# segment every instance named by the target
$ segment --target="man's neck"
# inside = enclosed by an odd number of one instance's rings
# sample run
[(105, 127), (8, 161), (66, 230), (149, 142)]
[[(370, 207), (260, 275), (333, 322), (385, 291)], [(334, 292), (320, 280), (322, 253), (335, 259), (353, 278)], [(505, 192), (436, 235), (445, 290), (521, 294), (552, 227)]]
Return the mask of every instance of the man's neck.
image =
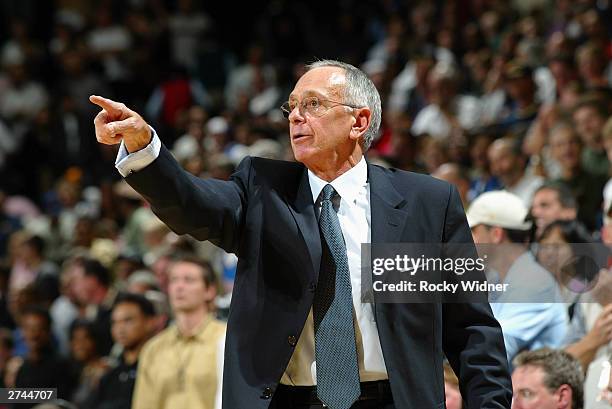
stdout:
[(503, 178), (502, 182), (506, 188), (511, 188), (517, 185), (520, 181), (524, 175), (524, 172), (520, 171), (521, 172), (515, 172)]
[(136, 363), (138, 360), (139, 354), (142, 348), (148, 339), (148, 337), (141, 342), (137, 345), (129, 349), (124, 349), (123, 354), (123, 358), (124, 362), (128, 365), (132, 365)]
[(499, 274), (500, 282), (504, 282), (509, 270), (519, 257), (523, 255), (526, 251), (525, 245), (513, 243), (503, 243), (503, 252), (496, 252), (489, 262), (492, 268)]
[(37, 362), (41, 361), (45, 354), (49, 352), (50, 350), (49, 346), (45, 346), (38, 349), (31, 349), (28, 353), (27, 358), (32, 362)]
[(190, 311), (176, 312), (176, 324), (179, 331), (181, 335), (185, 337), (189, 337), (194, 335), (197, 328), (203, 321), (209, 313), (207, 308), (203, 307), (195, 310)]
[(92, 303), (97, 305), (101, 305), (105, 300), (108, 293), (108, 288), (103, 287), (99, 287), (95, 292), (92, 297)]
[(565, 168), (562, 168), (561, 175), (562, 179), (566, 180), (570, 180), (577, 176), (580, 171), (580, 167), (571, 168), (567, 167), (563, 167)]
[(312, 171), (316, 176), (325, 181), (330, 182), (334, 180), (354, 167), (359, 163), (363, 155), (361, 153), (353, 152), (354, 153), (344, 160), (330, 161), (326, 163), (320, 162), (325, 164), (321, 166), (318, 164), (307, 164), (308, 169)]

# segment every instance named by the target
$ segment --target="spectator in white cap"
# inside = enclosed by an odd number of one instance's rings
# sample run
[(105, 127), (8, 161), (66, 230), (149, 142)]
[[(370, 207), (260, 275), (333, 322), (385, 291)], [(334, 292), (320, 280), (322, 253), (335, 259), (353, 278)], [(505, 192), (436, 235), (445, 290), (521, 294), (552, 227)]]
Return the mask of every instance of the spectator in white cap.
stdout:
[(485, 192), (474, 200), (468, 210), (466, 215), (475, 242), (487, 255), (487, 279), (491, 282), (507, 284), (506, 290), (491, 298), (491, 306), (495, 317), (501, 324), (509, 363), (521, 350), (532, 350), (547, 346), (554, 348), (561, 346), (567, 327), (567, 313), (560, 296), (557, 284), (551, 274), (538, 264), (533, 255), (528, 250), (528, 243), (533, 222), (527, 220), (528, 210), (520, 198), (506, 191)]
[(226, 119), (220, 116), (216, 116), (208, 120), (206, 124), (206, 131), (207, 135), (204, 143), (207, 151), (215, 153), (221, 152), (223, 151), (223, 147), (228, 141), (229, 126)]

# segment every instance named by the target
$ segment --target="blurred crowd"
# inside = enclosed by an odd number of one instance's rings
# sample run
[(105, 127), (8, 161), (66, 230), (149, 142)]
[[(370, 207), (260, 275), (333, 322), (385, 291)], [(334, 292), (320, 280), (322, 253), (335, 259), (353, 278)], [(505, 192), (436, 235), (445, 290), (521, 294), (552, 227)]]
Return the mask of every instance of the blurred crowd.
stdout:
[[(61, 398), (53, 408), (213, 408), (219, 405), (225, 318), (228, 312), (237, 259), (212, 245), (174, 234), (152, 213), (142, 198), (121, 179), (114, 165), (118, 147), (97, 144), (92, 121), (98, 109), (87, 100), (91, 93), (119, 100), (144, 116), (185, 169), (198, 176), (227, 179), (245, 155), (292, 160), (287, 121), (279, 108), (308, 63), (320, 57), (347, 61), (367, 73), (380, 91), (383, 105), (383, 126), (367, 155), (372, 163), (431, 174), (457, 185), (466, 209), (483, 208), (494, 216), (471, 225), (477, 242), (526, 244), (513, 261), (536, 264), (550, 272), (556, 292), (569, 288), (554, 266), (559, 260), (538, 249), (537, 244), (562, 246), (577, 243), (612, 243), (612, 41), (612, 5), (609, 1), (577, 0), (299, 1), (273, 0), (245, 6), (242, 12), (189, 0), (4, 1), (0, 5), (0, 387), (57, 387)], [(543, 402), (563, 401), (570, 408), (596, 408), (612, 408), (612, 298), (604, 293), (592, 301), (565, 293), (565, 303), (541, 306), (493, 308), (502, 325), (514, 375), (516, 408), (549, 408)], [(447, 408), (460, 409), (456, 377), (446, 368)], [(533, 222), (528, 235), (522, 230), (523, 215)], [(494, 220), (518, 218), (515, 225), (496, 225)], [(490, 196), (501, 189), (512, 197)]]

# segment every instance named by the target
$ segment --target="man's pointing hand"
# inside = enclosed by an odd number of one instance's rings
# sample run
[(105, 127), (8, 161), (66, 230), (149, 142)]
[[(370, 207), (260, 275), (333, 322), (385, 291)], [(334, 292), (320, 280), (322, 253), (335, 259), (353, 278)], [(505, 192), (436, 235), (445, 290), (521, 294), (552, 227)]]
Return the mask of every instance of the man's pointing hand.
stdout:
[(123, 140), (129, 153), (135, 152), (147, 146), (151, 140), (151, 129), (141, 116), (127, 107), (126, 105), (100, 96), (91, 95), (89, 99), (93, 103), (102, 108), (94, 120), (95, 130), (97, 141), (104, 144), (111, 145), (118, 144)]

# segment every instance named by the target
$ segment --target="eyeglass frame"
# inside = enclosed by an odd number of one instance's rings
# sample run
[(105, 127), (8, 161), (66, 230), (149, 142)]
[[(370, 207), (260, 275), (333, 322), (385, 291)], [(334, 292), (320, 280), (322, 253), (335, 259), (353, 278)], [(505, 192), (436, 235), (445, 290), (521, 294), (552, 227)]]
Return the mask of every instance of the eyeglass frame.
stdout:
[[(336, 106), (344, 106), (349, 107), (353, 109), (357, 109), (364, 108), (363, 106), (357, 106), (350, 104), (340, 102), (326, 99), (322, 99), (316, 96), (311, 96), (303, 99), (296, 107), (299, 111), (302, 117), (306, 113), (305, 108), (305, 101), (314, 99), (319, 101), (319, 103), (324, 102), (328, 102), (336, 105), (325, 107), (322, 103), (321, 106), (327, 108), (320, 115), (316, 115), (310, 112), (307, 112), (311, 115), (315, 117), (320, 117), (324, 115), (328, 111)], [(289, 120), (289, 116), (295, 108), (291, 109), (290, 110), (289, 101), (286, 101), (279, 107), (285, 118)]]

